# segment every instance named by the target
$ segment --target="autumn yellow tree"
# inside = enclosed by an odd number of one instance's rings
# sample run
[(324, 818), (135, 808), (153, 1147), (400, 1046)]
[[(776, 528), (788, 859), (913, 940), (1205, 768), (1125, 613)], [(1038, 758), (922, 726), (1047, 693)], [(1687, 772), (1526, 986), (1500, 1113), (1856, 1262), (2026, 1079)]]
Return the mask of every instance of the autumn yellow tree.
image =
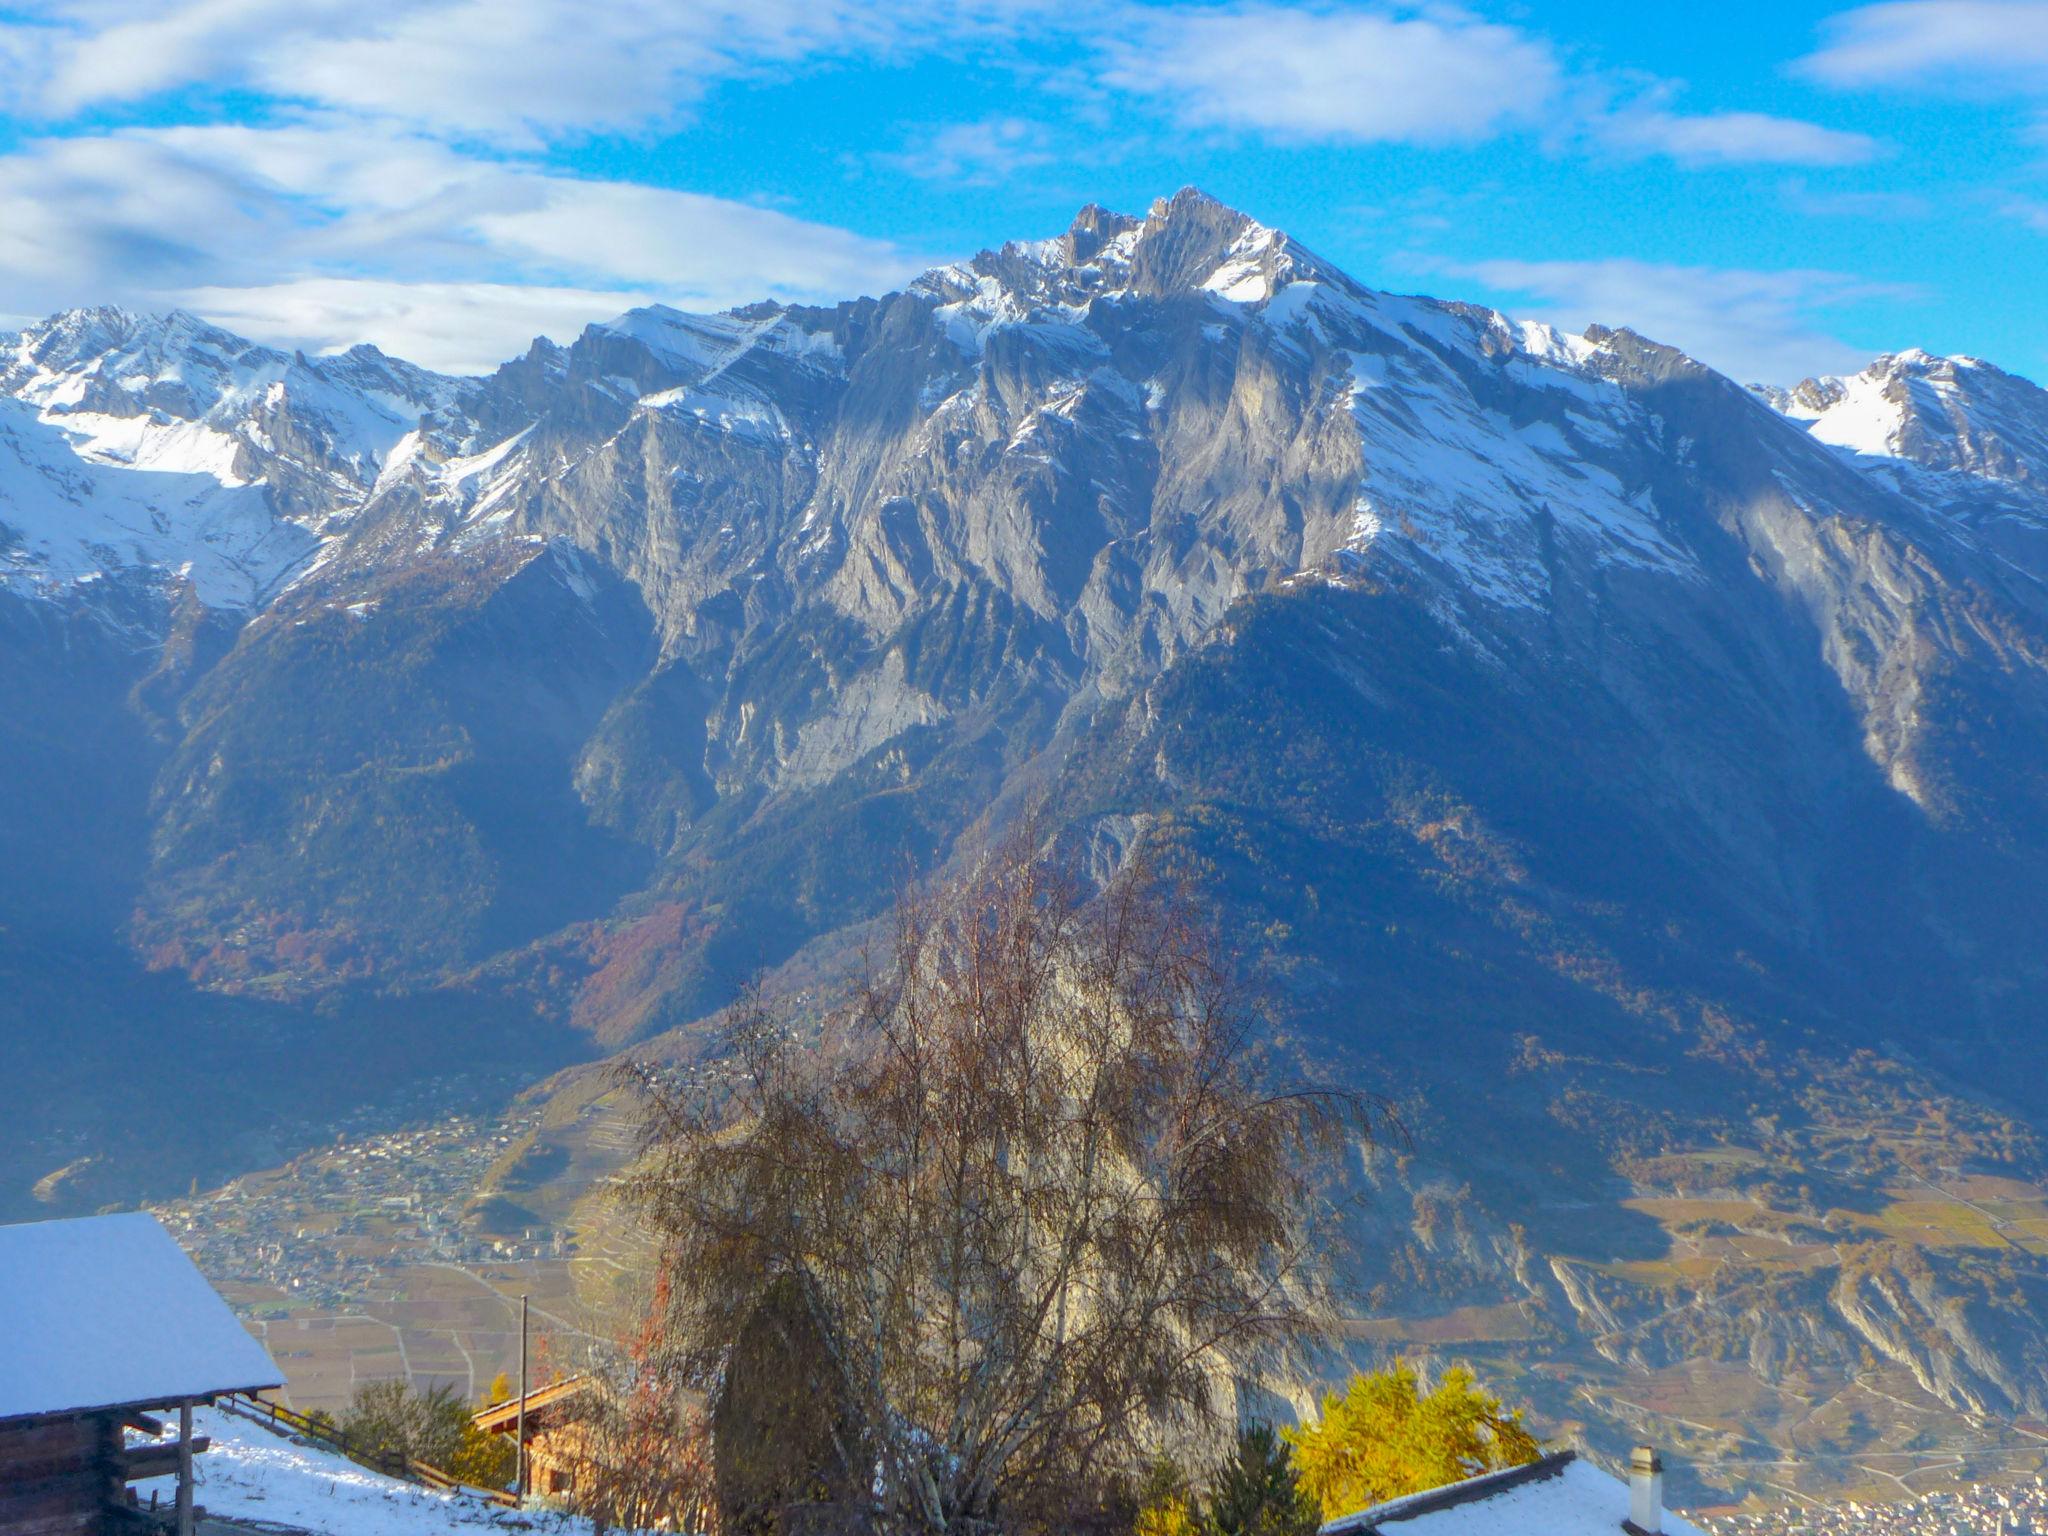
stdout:
[(1354, 1374), (1344, 1394), (1325, 1394), (1319, 1422), (1285, 1431), (1303, 1489), (1319, 1503), (1325, 1520), (1335, 1519), (1389, 1499), (1442, 1486), (1485, 1471), (1520, 1465), (1536, 1459), (1539, 1447), (1516, 1411), (1504, 1412), (1499, 1399), (1479, 1389), (1470, 1370), (1461, 1366), (1447, 1370), (1434, 1390), (1424, 1392), (1414, 1368), (1398, 1359), (1389, 1370)]
[(1205, 1528), (1199, 1498), (1183, 1471), (1168, 1457), (1160, 1456), (1149, 1465), (1138, 1489), (1138, 1510), (1133, 1529), (1136, 1536), (1197, 1536)]

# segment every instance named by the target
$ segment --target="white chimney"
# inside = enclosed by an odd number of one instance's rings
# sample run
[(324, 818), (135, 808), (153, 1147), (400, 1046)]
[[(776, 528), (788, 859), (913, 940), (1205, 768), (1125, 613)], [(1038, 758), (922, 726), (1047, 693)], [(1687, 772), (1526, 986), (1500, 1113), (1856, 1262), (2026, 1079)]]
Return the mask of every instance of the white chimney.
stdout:
[(1656, 1451), (1648, 1446), (1639, 1446), (1632, 1452), (1629, 1465), (1630, 1511), (1627, 1528), (1637, 1536), (1662, 1536), (1663, 1505), (1662, 1486), (1662, 1463)]

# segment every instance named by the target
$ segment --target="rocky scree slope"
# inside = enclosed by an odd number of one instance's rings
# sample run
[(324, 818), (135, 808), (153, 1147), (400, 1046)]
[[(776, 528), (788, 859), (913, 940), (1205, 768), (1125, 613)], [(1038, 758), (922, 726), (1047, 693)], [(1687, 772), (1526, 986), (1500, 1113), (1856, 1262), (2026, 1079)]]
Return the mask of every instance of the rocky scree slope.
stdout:
[[(1188, 190), (1135, 218), (1086, 208), (1067, 232), (938, 269), (886, 298), (705, 316), (641, 309), (471, 380), (440, 379), (369, 351), (287, 358), (179, 316), (61, 315), (19, 338), (0, 412), (0, 851), (50, 881), (6, 896), (6, 932), (119, 949), (162, 982), (318, 1020), (430, 998), (541, 1030), (558, 1054), (659, 1038), (675, 1047), (756, 968), (814, 964), (881, 910), (901, 873), (938, 867), (1026, 808), (1099, 869), (1146, 845), (1198, 876), (1283, 974), (1300, 1029), (1418, 1107), (1429, 1179), (1485, 1190), (1462, 1236), (1409, 1210), (1386, 1240), (1385, 1304), (1507, 1297), (1575, 1340), (1636, 1326), (1548, 1259), (1655, 1262), (1672, 1235), (1617, 1200), (1686, 1148), (1750, 1143), (1765, 1167), (1834, 1171), (1736, 1196), (1821, 1220), (1825, 1198), (1878, 1211), (1887, 1182), (1989, 1158), (2020, 1180), (2038, 1176), (2024, 1102), (2040, 1078), (2048, 742), (2048, 395), (1985, 364), (1905, 354), (1783, 394), (1746, 389), (1626, 329), (1569, 336), (1476, 307), (1374, 292), (1257, 222)], [(1900, 1324), (1846, 1271), (1799, 1356), (1940, 1355), (1929, 1400), (2039, 1412), (2048, 1377), (1956, 1374), (1980, 1343)], [(1872, 1084), (1941, 1109), (1954, 1136), (1846, 1151), (1833, 1136)], [(1659, 1347), (1770, 1352), (1768, 1319), (1728, 1327)], [(1947, 1256), (1926, 1297), (1994, 1285)], [(1648, 1368), (1641, 1341), (1602, 1357)]]

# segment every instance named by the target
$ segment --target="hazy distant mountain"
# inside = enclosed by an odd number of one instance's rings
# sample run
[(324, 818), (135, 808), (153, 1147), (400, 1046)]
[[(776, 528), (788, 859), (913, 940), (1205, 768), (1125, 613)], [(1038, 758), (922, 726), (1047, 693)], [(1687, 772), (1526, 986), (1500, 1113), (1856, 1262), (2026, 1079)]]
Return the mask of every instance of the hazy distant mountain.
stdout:
[[(514, 1057), (539, 1066), (691, 1024), (758, 967), (814, 961), (880, 911), (904, 871), (932, 869), (1025, 808), (1101, 868), (1144, 842), (1196, 875), (1284, 976), (1300, 1030), (1412, 1104), (1418, 1156), (1385, 1177), (1370, 1282), (1388, 1312), (1507, 1307), (1520, 1331), (1469, 1345), (1662, 1369), (1733, 1360), (1766, 1381), (1854, 1378), (1865, 1356), (1948, 1409), (2048, 1414), (2048, 1225), (1938, 1242), (1890, 1217), (1906, 1181), (1997, 1176), (2017, 1211), (2038, 1194), (2048, 859), (2048, 394), (1986, 364), (1907, 353), (1788, 392), (1750, 391), (1626, 329), (1569, 336), (1476, 307), (1370, 291), (1280, 234), (1188, 190), (1137, 219), (1086, 208), (1067, 233), (936, 270), (888, 298), (707, 316), (641, 309), (470, 381), (439, 378), (373, 352), (287, 358), (179, 316), (76, 312), (24, 332), (0, 378), (0, 852), (0, 960), (46, 989), (15, 1035), (51, 1053), (127, 1005), (65, 1018), (62, 956), (111, 955), (187, 1029), (378, 1039), (416, 1068), (452, 1016), (525, 1031)], [(47, 1086), (23, 1169), (39, 1177), (92, 1139)], [(1603, 1400), (1559, 1410), (1627, 1423)]]

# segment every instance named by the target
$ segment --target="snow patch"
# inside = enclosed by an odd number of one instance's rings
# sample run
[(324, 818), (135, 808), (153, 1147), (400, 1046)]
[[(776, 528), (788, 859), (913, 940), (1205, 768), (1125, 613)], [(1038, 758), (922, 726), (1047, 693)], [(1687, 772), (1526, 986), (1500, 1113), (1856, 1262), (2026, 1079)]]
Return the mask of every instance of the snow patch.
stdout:
[[(451, 1532), (539, 1532), (587, 1536), (590, 1522), (558, 1514), (514, 1510), (473, 1497), (429, 1490), (375, 1473), (331, 1452), (287, 1439), (238, 1416), (213, 1407), (194, 1410), (194, 1431), (211, 1437), (212, 1448), (195, 1459), (196, 1501), (212, 1516), (291, 1527), (325, 1536), (445, 1536)], [(132, 1485), (146, 1506), (154, 1493), (160, 1505), (175, 1499), (175, 1477), (141, 1480)]]
[(1872, 457), (1893, 457), (1896, 453), (1905, 415), (1903, 403), (1892, 396), (1889, 382), (1866, 373), (1846, 379), (1828, 381), (1841, 385), (1840, 398), (1809, 416), (1808, 431), (1818, 440), (1860, 455)]

